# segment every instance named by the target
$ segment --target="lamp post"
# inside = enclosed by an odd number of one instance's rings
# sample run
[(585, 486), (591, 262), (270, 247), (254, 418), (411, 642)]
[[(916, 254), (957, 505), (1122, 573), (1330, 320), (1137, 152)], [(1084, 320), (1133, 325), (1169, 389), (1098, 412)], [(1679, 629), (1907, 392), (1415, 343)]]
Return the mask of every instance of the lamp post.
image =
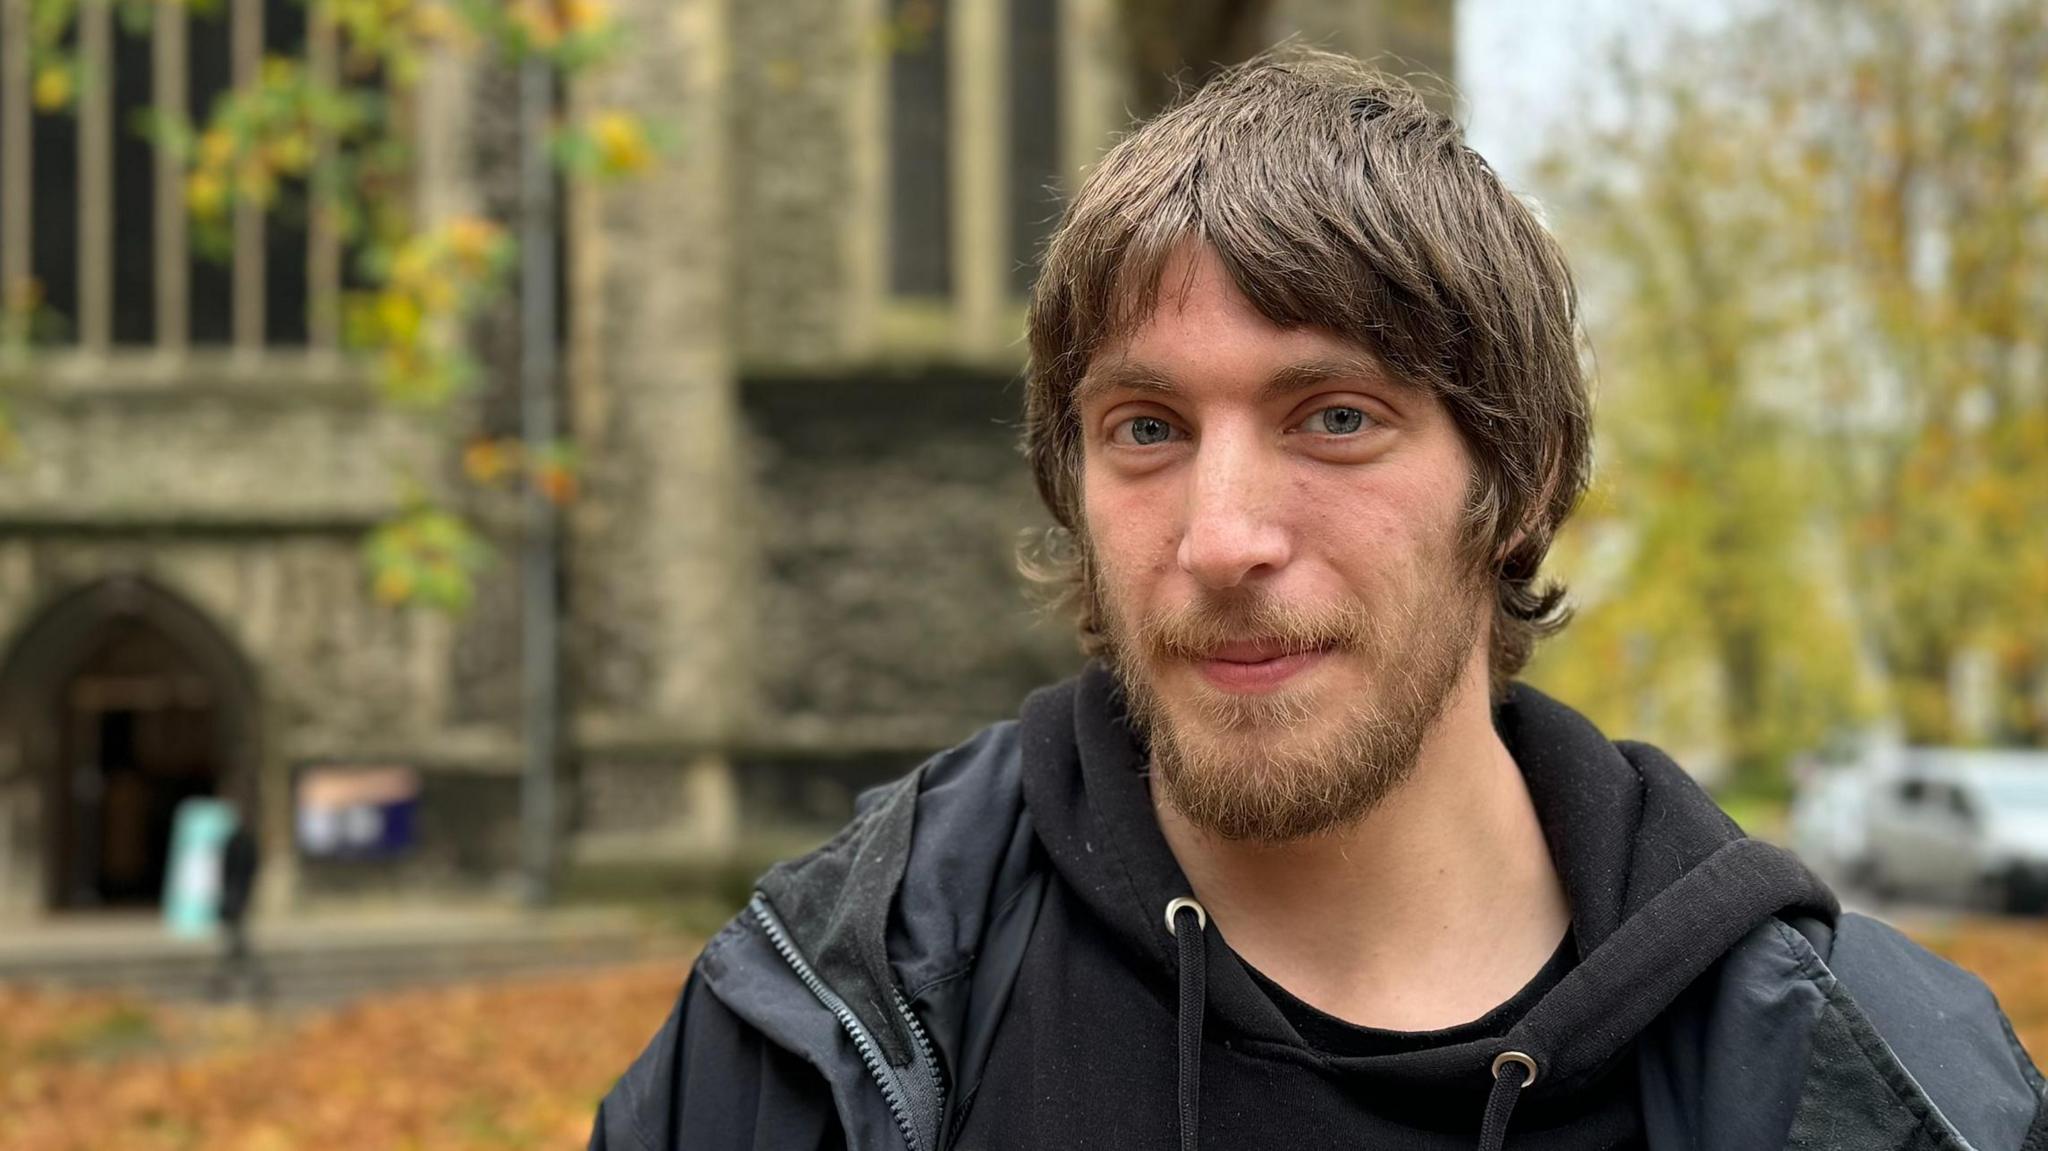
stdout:
[(524, 497), (525, 520), (522, 544), (522, 707), (525, 751), (522, 796), (522, 864), (526, 904), (543, 906), (550, 898), (556, 838), (556, 784), (560, 745), (558, 514), (556, 507), (537, 481), (532, 465), (550, 451), (557, 437), (555, 315), (554, 173), (549, 148), (554, 107), (554, 78), (549, 60), (531, 52), (522, 63), (520, 91), (521, 184), (520, 375), (522, 437), (528, 466)]

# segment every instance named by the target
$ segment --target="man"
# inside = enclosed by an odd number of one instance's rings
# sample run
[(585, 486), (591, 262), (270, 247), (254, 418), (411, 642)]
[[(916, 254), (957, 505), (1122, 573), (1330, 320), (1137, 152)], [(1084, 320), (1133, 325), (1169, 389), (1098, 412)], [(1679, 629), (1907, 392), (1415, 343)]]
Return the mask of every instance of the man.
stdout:
[(1652, 747), (1611, 743), (1575, 712), (1511, 681), (1540, 637), (1562, 624), (1561, 589), (1537, 581), (1539, 562), (1588, 480), (1588, 399), (1575, 340), (1575, 294), (1557, 246), (1443, 118), (1405, 88), (1336, 57), (1269, 57), (1226, 75), (1121, 142), (1077, 193), (1050, 248), (1032, 306), (1027, 453), (1062, 536), (1038, 574), (1067, 590), (1097, 663), (877, 794), (830, 845), (764, 876), (752, 904), (704, 948), (674, 1014), (600, 1107), (593, 1148), (1067, 1148), (1978, 1149), (2048, 1149), (2042, 1080), (1981, 983), (1838, 903), (1795, 859), (1741, 834), (1679, 769)]
[(251, 813), (236, 810), (234, 827), (224, 846), (221, 861), (221, 883), (218, 916), (224, 932), (224, 947), (208, 983), (211, 997), (224, 1000), (238, 983), (253, 1002), (267, 1002), (272, 990), (268, 974), (251, 947), (248, 935), (248, 915), (260, 866), (260, 851)]

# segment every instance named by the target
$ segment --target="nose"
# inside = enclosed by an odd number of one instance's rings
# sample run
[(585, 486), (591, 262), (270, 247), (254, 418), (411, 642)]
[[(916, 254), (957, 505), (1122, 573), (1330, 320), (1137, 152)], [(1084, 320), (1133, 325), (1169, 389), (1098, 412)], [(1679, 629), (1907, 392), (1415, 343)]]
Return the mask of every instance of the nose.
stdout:
[(1186, 519), (1177, 554), (1179, 567), (1208, 589), (1217, 590), (1236, 587), (1264, 572), (1277, 571), (1290, 559), (1290, 538), (1275, 514), (1276, 461), (1265, 459), (1251, 437), (1235, 438), (1213, 434), (1203, 439), (1188, 472)]

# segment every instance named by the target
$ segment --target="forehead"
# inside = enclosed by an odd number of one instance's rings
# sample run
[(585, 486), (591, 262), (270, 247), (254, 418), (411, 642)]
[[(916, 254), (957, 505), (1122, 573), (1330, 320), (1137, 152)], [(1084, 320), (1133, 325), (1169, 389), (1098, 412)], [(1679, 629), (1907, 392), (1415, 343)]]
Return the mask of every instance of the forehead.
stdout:
[(1145, 311), (1093, 355), (1074, 396), (1077, 406), (1122, 392), (1240, 392), (1255, 388), (1261, 397), (1338, 377), (1404, 388), (1404, 382), (1364, 345), (1323, 327), (1279, 324), (1261, 312), (1234, 283), (1221, 260), (1207, 247), (1184, 243), (1164, 262)]

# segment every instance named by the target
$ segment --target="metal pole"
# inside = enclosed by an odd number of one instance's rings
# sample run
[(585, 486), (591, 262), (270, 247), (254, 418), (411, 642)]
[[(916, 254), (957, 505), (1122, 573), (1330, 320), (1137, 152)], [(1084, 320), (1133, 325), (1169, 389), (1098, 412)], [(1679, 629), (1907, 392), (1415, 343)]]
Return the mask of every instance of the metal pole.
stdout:
[[(522, 573), (523, 601), (522, 656), (525, 765), (522, 801), (525, 898), (530, 906), (542, 906), (550, 898), (556, 827), (555, 787), (559, 754), (558, 578), (556, 508), (529, 471), (526, 489)], [(521, 253), (521, 395), (522, 435), (529, 463), (539, 460), (556, 440), (554, 177), (549, 151), (553, 111), (553, 77), (549, 61), (531, 56), (522, 65), (520, 106), (522, 151)]]

